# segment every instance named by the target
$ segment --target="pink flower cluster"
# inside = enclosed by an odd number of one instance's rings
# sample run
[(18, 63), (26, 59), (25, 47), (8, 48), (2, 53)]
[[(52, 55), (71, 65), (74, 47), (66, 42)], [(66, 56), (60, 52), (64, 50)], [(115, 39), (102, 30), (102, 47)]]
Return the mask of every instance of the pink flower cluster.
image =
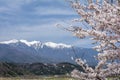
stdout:
[(72, 6), (75, 10), (81, 17), (79, 20), (79, 18), (72, 21), (80, 23), (78, 22), (86, 22), (89, 26), (89, 28), (77, 27), (72, 27), (71, 31), (72, 31), (74, 35), (80, 38), (85, 38), (87, 37), (93, 40), (93, 41), (98, 45), (93, 48), (99, 52), (99, 54), (95, 57), (98, 59), (98, 63), (96, 67), (94, 68), (89, 67), (82, 59), (76, 59), (76, 62), (83, 68), (85, 72), (81, 72), (77, 70), (74, 70), (72, 73), (73, 77), (76, 77), (85, 80), (105, 80), (107, 77), (112, 76), (116, 76), (120, 75), (120, 6), (117, 0), (113, 3), (109, 3), (109, 0), (102, 0), (102, 3), (100, 2), (101, 0), (96, 0), (96, 2), (94, 2), (91, 0), (86, 0), (88, 1), (88, 5), (85, 5), (79, 2), (81, 1), (77, 0), (75, 1), (71, 1), (71, 4)]

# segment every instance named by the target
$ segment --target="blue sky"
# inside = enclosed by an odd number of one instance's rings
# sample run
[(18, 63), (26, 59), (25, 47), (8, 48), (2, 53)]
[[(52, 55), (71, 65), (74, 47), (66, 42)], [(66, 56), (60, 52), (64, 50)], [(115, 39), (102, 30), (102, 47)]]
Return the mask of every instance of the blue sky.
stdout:
[(74, 10), (70, 7), (69, 3), (64, 0), (0, 0), (0, 41), (8, 40), (13, 39), (25, 39), (29, 41), (36, 40), (44, 42), (49, 41), (55, 42), (58, 43), (63, 43), (70, 44), (75, 46), (86, 47), (91, 47), (90, 42), (92, 42), (86, 39), (84, 40), (81, 40), (73, 36), (72, 37), (72, 33), (61, 29), (57, 27), (54, 25), (58, 23), (63, 25), (66, 27), (71, 24), (71, 20), (79, 17)]

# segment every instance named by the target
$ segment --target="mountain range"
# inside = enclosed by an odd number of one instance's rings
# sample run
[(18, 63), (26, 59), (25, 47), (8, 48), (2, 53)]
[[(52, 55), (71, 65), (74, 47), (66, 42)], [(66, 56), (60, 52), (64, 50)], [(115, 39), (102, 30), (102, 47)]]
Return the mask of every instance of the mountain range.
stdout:
[(38, 41), (32, 41), (30, 42), (26, 40), (8, 40), (10, 41), (6, 41), (0, 42), (0, 61), (2, 62), (6, 62), (23, 63), (34, 63), (38, 62), (45, 63), (57, 63), (64, 62), (75, 63), (75, 59), (80, 57), (81, 58), (85, 60), (91, 65), (97, 64), (95, 63), (97, 62), (94, 58), (94, 56), (98, 55), (96, 54), (98, 53), (94, 50), (90, 48), (86, 48), (76, 47), (69, 45), (68, 45), (61, 43), (47, 42), (43, 42), (45, 43)]

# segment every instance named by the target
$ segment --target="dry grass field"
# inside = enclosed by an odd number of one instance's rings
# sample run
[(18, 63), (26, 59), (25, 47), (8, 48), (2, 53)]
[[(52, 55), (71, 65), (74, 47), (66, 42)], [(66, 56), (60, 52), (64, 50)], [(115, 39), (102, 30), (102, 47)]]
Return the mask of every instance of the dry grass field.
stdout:
[[(40, 77), (36, 76), (37, 77), (33, 76), (35, 77), (29, 76), (25, 77), (0, 77), (0, 80), (81, 80), (79, 79), (75, 79), (70, 77), (62, 76), (38, 76)], [(120, 80), (120, 77), (115, 77), (113, 78), (109, 78), (106, 80)]]
[(5, 78), (1, 77), (0, 80), (78, 80), (70, 77), (66, 77), (62, 76), (64, 77), (58, 77), (52, 76), (48, 77), (42, 76), (40, 77), (10, 77), (6, 78), (8, 77)]

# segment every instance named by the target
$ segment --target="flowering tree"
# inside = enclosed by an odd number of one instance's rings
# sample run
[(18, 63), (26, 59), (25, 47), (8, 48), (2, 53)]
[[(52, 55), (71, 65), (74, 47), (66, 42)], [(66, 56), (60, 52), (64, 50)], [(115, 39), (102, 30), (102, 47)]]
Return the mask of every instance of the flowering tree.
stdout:
[(77, 27), (71, 26), (71, 28), (69, 30), (73, 32), (74, 35), (80, 38), (87, 38), (85, 37), (92, 39), (97, 46), (96, 46), (93, 48), (99, 52), (97, 56), (96, 55), (96, 59), (98, 59), (98, 63), (95, 68), (90, 67), (89, 65), (85, 63), (82, 59), (76, 59), (76, 61), (84, 70), (84, 72), (81, 72), (77, 70), (73, 70), (71, 74), (72, 74), (73, 77), (79, 78), (83, 80), (104, 80), (108, 77), (112, 76), (116, 76), (120, 75), (120, 5), (120, 0), (96, 0), (96, 1), (91, 0), (87, 0), (88, 4), (83, 4), (78, 0), (72, 0), (74, 1), (70, 1), (72, 6), (80, 16), (80, 18), (73, 20), (76, 22), (85, 22), (90, 26), (86, 28), (81, 27)]

